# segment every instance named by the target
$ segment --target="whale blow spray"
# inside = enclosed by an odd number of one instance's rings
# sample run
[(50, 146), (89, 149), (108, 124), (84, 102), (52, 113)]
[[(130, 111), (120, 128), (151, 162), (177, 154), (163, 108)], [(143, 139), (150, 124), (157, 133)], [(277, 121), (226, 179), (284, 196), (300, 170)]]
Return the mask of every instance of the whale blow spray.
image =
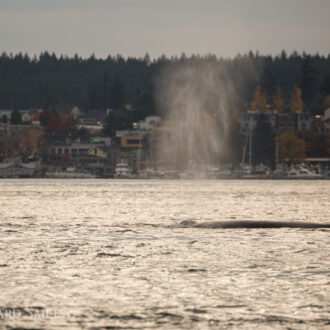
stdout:
[(159, 159), (171, 159), (177, 169), (183, 170), (192, 165), (196, 168), (200, 168), (218, 164), (222, 154), (227, 150), (225, 141), (227, 136), (230, 118), (230, 112), (235, 102), (235, 94), (228, 71), (217, 60), (209, 61), (188, 60), (190, 61), (176, 63), (164, 68), (157, 81), (157, 100), (164, 119), (172, 123), (173, 127), (169, 134), (166, 147), (159, 148), (158, 153)]

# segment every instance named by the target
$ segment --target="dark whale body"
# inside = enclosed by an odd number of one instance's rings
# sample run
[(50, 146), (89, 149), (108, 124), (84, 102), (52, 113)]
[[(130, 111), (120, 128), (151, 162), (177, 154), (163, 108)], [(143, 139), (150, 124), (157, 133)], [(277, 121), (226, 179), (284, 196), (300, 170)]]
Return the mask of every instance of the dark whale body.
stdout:
[(286, 228), (284, 227), (291, 228), (330, 228), (330, 223), (325, 224), (319, 223), (304, 222), (298, 221), (252, 221), (248, 220), (232, 221), (216, 221), (202, 222), (198, 223), (198, 222), (191, 220), (187, 220), (189, 221), (184, 221), (180, 223), (180, 227), (201, 228), (217, 229), (244, 228)]

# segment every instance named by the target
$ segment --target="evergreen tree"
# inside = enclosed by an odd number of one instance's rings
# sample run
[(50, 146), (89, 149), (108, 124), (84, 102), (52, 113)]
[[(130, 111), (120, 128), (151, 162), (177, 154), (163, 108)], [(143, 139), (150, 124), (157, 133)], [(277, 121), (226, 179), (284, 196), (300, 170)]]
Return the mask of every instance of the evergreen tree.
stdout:
[(284, 49), (281, 53), (280, 58), (282, 61), (286, 61), (287, 59), (287, 55)]
[(87, 110), (105, 110), (104, 103), (104, 95), (103, 93), (103, 98), (102, 100), (101, 90), (102, 90), (99, 83), (94, 82), (92, 85), (93, 86), (90, 86), (88, 91), (87, 102), (85, 106)]
[(114, 80), (113, 81), (111, 88), (111, 107), (114, 109), (120, 109), (124, 107), (125, 105), (126, 100), (125, 95), (125, 87), (122, 82), (119, 76), (116, 76)]
[(108, 70), (106, 70), (103, 76), (103, 89), (102, 102), (102, 106), (104, 111), (109, 108), (111, 104), (110, 97), (110, 89), (109, 78), (109, 74)]
[(110, 111), (106, 117), (103, 130), (105, 135), (108, 136), (115, 136), (115, 132), (118, 130), (126, 130), (131, 128), (133, 122), (131, 113), (128, 110), (124, 109), (116, 109), (111, 111)]
[[(295, 52), (288, 56), (284, 51), (274, 58), (251, 52), (247, 55), (238, 56), (231, 60), (227, 60), (210, 55), (204, 56), (196, 55), (167, 58), (163, 56), (157, 59), (131, 57), (126, 59), (121, 56), (109, 56), (105, 59), (98, 59), (94, 56), (84, 59), (76, 55), (74, 57), (60, 56), (46, 52), (31, 58), (25, 54), (0, 54), (0, 109), (39, 108), (50, 109), (55, 105), (59, 110), (70, 108), (75, 105), (87, 110), (95, 109), (100, 110), (121, 107), (126, 104), (132, 104), (137, 96), (136, 90), (154, 92), (154, 83), (162, 72), (174, 70), (177, 66), (186, 64), (198, 66), (202, 68), (209, 63), (230, 78), (232, 90), (239, 92), (239, 99), (244, 107), (250, 103), (252, 95), (257, 85), (261, 84), (262, 92), (267, 94), (268, 104), (271, 104), (275, 81), (277, 87), (281, 88), (284, 102), (289, 102), (292, 88), (296, 85), (302, 87), (305, 104), (308, 109), (315, 107), (320, 100), (330, 93), (330, 76), (328, 68), (330, 67), (330, 57), (318, 56), (302, 56)], [(116, 77), (120, 77), (120, 83), (115, 83)], [(323, 86), (318, 86), (321, 81)]]
[(136, 122), (143, 119), (148, 116), (154, 115), (157, 113), (156, 108), (156, 102), (153, 94), (149, 92), (145, 91), (135, 99), (134, 104), (133, 102), (134, 119)]
[(302, 63), (302, 76), (301, 87), (303, 98), (304, 103), (308, 108), (312, 107), (316, 103), (318, 96), (318, 89), (317, 91), (318, 86), (317, 86), (319, 74), (315, 67), (314, 67), (311, 56), (306, 56)]
[(21, 114), (18, 110), (14, 110), (11, 114), (11, 116), (10, 120), (12, 125), (16, 125), (21, 124), (22, 119)]
[(267, 103), (270, 104), (272, 103), (272, 98), (275, 93), (276, 89), (276, 85), (274, 76), (271, 69), (270, 64), (266, 65), (265, 64), (260, 81), (260, 85), (262, 92), (266, 95)]
[(325, 97), (326, 95), (330, 95), (330, 72), (325, 78), (321, 86), (320, 92), (322, 97)]

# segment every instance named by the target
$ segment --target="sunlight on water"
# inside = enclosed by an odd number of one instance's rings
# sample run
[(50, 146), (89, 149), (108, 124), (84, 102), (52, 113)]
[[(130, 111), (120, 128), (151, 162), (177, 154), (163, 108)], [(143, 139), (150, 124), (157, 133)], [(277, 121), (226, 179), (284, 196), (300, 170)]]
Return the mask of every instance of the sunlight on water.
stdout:
[(329, 327), (330, 311), (330, 258), (329, 229), (215, 229), (179, 228), (179, 222), (186, 220), (208, 221), (221, 220), (283, 220), (319, 222), (329, 222), (330, 187), (327, 181), (196, 181), (42, 180), (1, 180), (0, 185), (0, 212), (1, 220), (0, 249), (1, 253), (0, 268), (1, 283), (0, 316), (1, 327), (49, 328), (56, 327), (101, 329), (107, 327), (122, 328), (234, 328), (255, 329), (310, 328), (325, 329)]

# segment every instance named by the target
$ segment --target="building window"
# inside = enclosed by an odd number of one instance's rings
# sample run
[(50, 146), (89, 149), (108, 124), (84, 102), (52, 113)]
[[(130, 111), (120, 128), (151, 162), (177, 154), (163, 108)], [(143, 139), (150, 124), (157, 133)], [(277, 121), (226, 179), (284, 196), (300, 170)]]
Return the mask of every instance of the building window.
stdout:
[(127, 139), (127, 144), (139, 144), (140, 142), (140, 140), (138, 139)]

